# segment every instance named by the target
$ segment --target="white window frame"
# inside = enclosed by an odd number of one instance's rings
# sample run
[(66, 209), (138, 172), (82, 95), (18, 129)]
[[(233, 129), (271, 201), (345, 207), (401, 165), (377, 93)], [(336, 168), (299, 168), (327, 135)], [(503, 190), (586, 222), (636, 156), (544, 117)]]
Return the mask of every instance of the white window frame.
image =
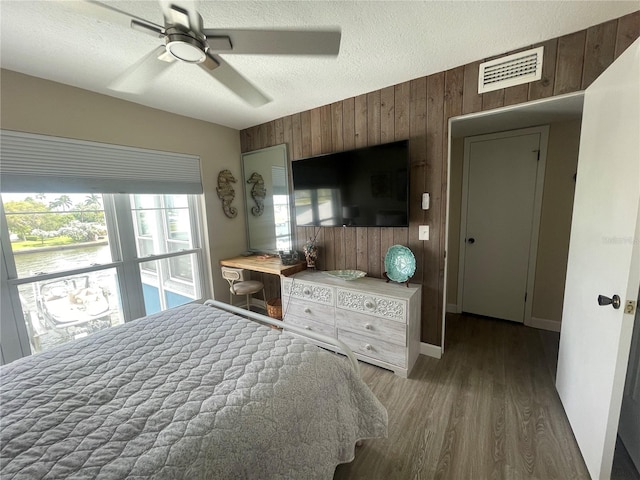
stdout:
[[(0, 203), (0, 250), (2, 261), (0, 272), (2, 300), (0, 323), (2, 338), (0, 350), (0, 359), (4, 364), (32, 354), (25, 320), (19, 296), (18, 286), (47, 280), (110, 269), (115, 269), (117, 275), (122, 313), (125, 323), (146, 315), (144, 302), (140, 264), (148, 261), (168, 259), (174, 257), (195, 255), (194, 274), (194, 284), (198, 297), (189, 303), (201, 302), (209, 290), (208, 277), (205, 273), (206, 255), (203, 236), (201, 203), (198, 195), (188, 195), (192, 242), (192, 248), (174, 252), (138, 257), (136, 244), (137, 240), (133, 222), (132, 207), (129, 194), (102, 194), (112, 260), (108, 263), (18, 278), (2, 200)], [(167, 306), (161, 294), (162, 307)]]

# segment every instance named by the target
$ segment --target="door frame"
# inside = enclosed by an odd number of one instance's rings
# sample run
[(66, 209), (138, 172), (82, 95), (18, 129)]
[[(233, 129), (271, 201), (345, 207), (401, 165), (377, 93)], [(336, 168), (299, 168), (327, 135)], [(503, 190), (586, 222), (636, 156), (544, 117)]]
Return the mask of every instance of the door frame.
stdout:
[[(640, 422), (634, 423), (636, 418), (640, 419), (640, 309), (636, 307), (633, 329), (632, 340), (622, 401), (620, 417), (618, 428), (618, 435), (630, 456), (634, 465), (640, 472), (640, 448), (635, 451), (632, 447), (636, 446), (640, 447), (640, 438), (638, 427), (634, 429), (634, 425), (640, 425)], [(640, 291), (639, 293), (636, 305), (640, 302)]]
[[(584, 95), (584, 90), (578, 91), (520, 103), (479, 112), (462, 114), (449, 118), (447, 122), (446, 138), (447, 152), (447, 173), (446, 184), (443, 198), (446, 198), (444, 253), (444, 275), (443, 280), (441, 324), (442, 328), (440, 356), (444, 354), (446, 345), (446, 319), (447, 313), (460, 313), (458, 299), (456, 303), (456, 310), (448, 310), (448, 282), (449, 254), (448, 247), (450, 235), (449, 229), (451, 217), (450, 207), (451, 199), (451, 158), (454, 133), (462, 125), (475, 124), (475, 130), (480, 130), (479, 132), (491, 133), (506, 129), (501, 127), (507, 125), (525, 128), (539, 124), (547, 124), (567, 118), (564, 113), (558, 117), (557, 105), (573, 104), (571, 119), (577, 113), (582, 111), (582, 103)], [(483, 127), (477, 126), (480, 121)], [(565, 111), (562, 107), (559, 111)]]
[(531, 325), (538, 243), (541, 215), (545, 173), (549, 131), (549, 125), (539, 126), (468, 137), (464, 138), (464, 153), (462, 195), (460, 222), (460, 238), (458, 272), (458, 287), (457, 300), (458, 310), (462, 312), (462, 304), (464, 284), (464, 266), (465, 268), (467, 210), (469, 179), (470, 146), (472, 142), (494, 140), (538, 133), (540, 137), (539, 151), (539, 160), (537, 164), (533, 211), (533, 220), (530, 242), (530, 246), (528, 262), (527, 282), (525, 308), (523, 320), (524, 325)]

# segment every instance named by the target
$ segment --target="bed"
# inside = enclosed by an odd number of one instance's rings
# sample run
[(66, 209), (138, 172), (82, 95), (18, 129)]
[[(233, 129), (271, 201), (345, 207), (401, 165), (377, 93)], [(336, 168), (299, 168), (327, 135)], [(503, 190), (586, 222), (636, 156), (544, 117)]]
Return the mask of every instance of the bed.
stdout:
[(35, 356), (23, 358), (1, 368), (0, 475), (3, 479), (103, 478), (214, 479), (299, 479), (332, 478), (337, 464), (352, 461), (357, 440), (387, 436), (387, 412), (364, 383), (348, 358), (322, 349), (297, 335), (264, 326), (227, 311), (207, 305), (189, 304), (108, 329)]

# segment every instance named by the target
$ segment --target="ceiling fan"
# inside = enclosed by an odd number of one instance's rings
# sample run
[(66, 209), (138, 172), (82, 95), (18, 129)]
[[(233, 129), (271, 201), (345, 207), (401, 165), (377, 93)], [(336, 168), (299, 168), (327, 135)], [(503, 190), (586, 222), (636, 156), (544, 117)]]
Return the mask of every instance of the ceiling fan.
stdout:
[(116, 8), (111, 5), (94, 0), (86, 0), (79, 2), (69, 2), (86, 12), (103, 20), (123, 24), (131, 28), (164, 40), (164, 44), (157, 47), (108, 85), (110, 89), (132, 93), (142, 93), (158, 75), (177, 62), (196, 64), (250, 105), (257, 107), (272, 101), (219, 55), (235, 54), (300, 55), (323, 55), (336, 56), (339, 52), (341, 36), (339, 29), (315, 31), (284, 30), (218, 29), (204, 29), (202, 16), (193, 8), (186, 8), (187, 2), (174, 3), (170, 0), (159, 0), (164, 16), (164, 27)]

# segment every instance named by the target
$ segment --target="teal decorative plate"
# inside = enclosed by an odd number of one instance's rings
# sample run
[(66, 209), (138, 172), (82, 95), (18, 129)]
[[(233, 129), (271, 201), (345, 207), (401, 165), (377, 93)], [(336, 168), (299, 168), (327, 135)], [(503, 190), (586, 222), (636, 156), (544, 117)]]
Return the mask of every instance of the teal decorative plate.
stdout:
[(401, 245), (394, 245), (387, 251), (384, 262), (386, 274), (389, 279), (396, 282), (405, 282), (414, 275), (416, 268), (416, 263), (414, 255), (409, 248)]
[(366, 272), (357, 270), (335, 270), (333, 271), (326, 271), (325, 273), (340, 279), (350, 281), (358, 279), (366, 276)]

